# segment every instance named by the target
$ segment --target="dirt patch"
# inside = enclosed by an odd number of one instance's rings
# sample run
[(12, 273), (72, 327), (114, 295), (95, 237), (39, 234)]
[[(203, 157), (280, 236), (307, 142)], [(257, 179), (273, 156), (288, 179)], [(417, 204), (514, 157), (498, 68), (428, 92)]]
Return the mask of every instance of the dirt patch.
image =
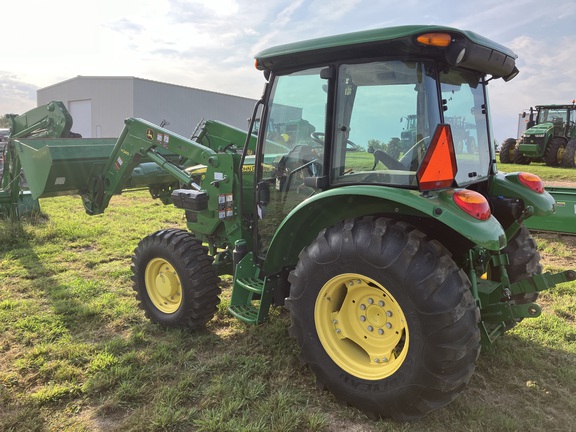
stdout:
[(576, 269), (576, 235), (572, 235), (553, 233), (545, 233), (540, 232), (532, 234), (535, 239), (541, 239), (546, 241), (547, 245), (545, 248), (540, 247), (539, 252), (541, 256), (541, 262), (543, 266), (547, 267), (569, 269)]
[(576, 182), (562, 181), (543, 181), (545, 187), (559, 187), (576, 188)]

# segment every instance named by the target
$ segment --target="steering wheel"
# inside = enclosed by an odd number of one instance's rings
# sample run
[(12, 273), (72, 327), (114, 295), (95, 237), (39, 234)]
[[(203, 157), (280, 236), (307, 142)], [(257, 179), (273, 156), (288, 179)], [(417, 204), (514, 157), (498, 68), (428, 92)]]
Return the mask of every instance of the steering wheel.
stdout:
[(416, 170), (418, 166), (416, 166), (419, 162), (417, 156), (418, 149), (422, 146), (426, 148), (431, 136), (426, 136), (419, 140), (407, 151), (404, 154), (400, 161), (404, 166), (408, 167), (409, 170)]
[[(325, 133), (321, 132), (314, 132), (311, 134), (311, 138), (317, 143), (323, 146), (324, 146), (324, 143)], [(359, 146), (350, 140), (346, 140), (347, 150), (348, 151), (357, 151)]]

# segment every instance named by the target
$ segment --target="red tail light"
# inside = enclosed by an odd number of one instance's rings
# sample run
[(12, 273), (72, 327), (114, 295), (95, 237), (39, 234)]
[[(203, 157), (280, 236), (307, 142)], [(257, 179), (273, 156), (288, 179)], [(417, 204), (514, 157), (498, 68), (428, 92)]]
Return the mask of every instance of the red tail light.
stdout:
[(458, 207), (471, 216), (479, 220), (486, 220), (490, 218), (491, 214), (490, 208), (488, 203), (484, 196), (474, 191), (463, 189), (456, 191), (453, 196), (454, 201)]
[(542, 181), (539, 176), (530, 173), (522, 172), (518, 175), (519, 181), (525, 186), (534, 191), (540, 194), (544, 192), (544, 186)]

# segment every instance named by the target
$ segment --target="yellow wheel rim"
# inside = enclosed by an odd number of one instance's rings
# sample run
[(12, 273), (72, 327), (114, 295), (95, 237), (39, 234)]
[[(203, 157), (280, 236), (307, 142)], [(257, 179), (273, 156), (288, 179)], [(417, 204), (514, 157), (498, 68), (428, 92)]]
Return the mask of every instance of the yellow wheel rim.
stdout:
[(147, 265), (145, 271), (145, 284), (148, 295), (154, 306), (162, 312), (168, 314), (176, 312), (180, 306), (182, 301), (182, 291), (180, 279), (174, 267), (167, 261), (161, 258), (154, 258)]
[(558, 149), (557, 156), (557, 162), (560, 164), (562, 164), (563, 159), (565, 150), (565, 147), (561, 147)]
[(333, 361), (346, 372), (358, 378), (369, 380), (379, 380), (393, 375), (405, 361), (409, 345), (409, 333), (406, 318), (400, 306), (388, 290), (374, 280), (358, 274), (348, 273), (334, 277), (322, 287), (315, 303), (314, 314), (315, 323), (320, 342)]

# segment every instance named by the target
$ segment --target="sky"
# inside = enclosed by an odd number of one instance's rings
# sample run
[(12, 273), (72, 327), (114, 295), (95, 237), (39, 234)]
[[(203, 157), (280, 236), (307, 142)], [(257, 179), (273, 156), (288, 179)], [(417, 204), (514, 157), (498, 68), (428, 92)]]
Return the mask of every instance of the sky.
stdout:
[(408, 0), (69, 0), (19, 0), (2, 5), (2, 23), (3, 45), (0, 63), (0, 115), (11, 113), (20, 114), (36, 106), (36, 90), (79, 76), (130, 76), (257, 99), (262, 92), (264, 81), (261, 73), (254, 68), (254, 55), (267, 47), (307, 39), (369, 29), (411, 24), (436, 24), (474, 31), (512, 49), (518, 56), (517, 65), (521, 73), (510, 82), (492, 81), (489, 88), (494, 137), (498, 142), (516, 136), (519, 112), (531, 106), (550, 103), (571, 103), (576, 97), (576, 2), (564, 0), (486, 0), (482, 1)]

